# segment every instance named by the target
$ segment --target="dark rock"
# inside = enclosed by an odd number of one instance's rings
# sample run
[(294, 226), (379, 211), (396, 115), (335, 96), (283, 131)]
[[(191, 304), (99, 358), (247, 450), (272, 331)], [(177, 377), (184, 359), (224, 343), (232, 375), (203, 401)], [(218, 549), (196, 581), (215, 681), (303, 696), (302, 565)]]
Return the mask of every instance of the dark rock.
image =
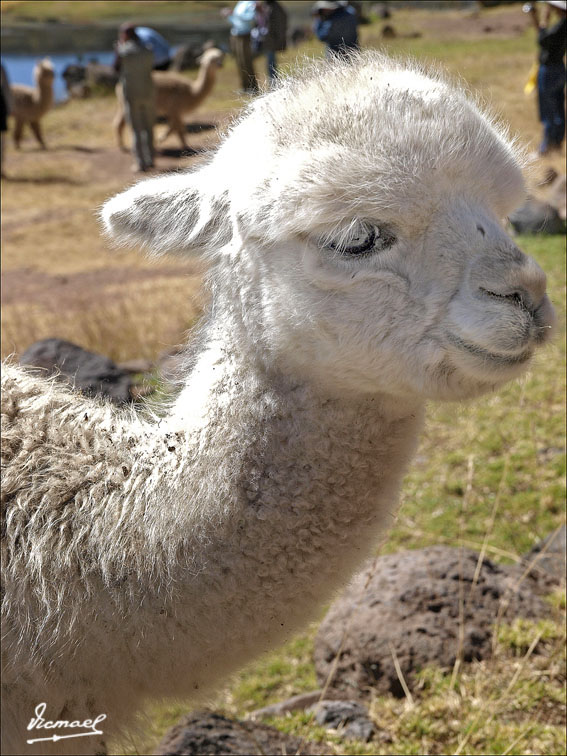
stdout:
[(523, 562), (525, 569), (529, 568), (532, 575), (541, 576), (541, 571), (559, 580), (565, 580), (566, 572), (566, 526), (564, 525), (534, 546), (523, 558)]
[(545, 592), (534, 578), (519, 579), (523, 571), (516, 565), (498, 565), (485, 558), (473, 589), (473, 582), (479, 554), (468, 550), (436, 546), (426, 549), (404, 552), (378, 558), (354, 579), (343, 595), (331, 607), (319, 629), (314, 648), (314, 658), (319, 684), (325, 686), (338, 652), (340, 656), (329, 689), (350, 699), (360, 699), (372, 690), (401, 697), (405, 694), (393, 660), (395, 656), (407, 685), (411, 690), (417, 670), (432, 664), (451, 669), (458, 656), (465, 662), (488, 657), (491, 653), (493, 626), (497, 618), (506, 621), (518, 616), (533, 618), (544, 616), (550, 611), (541, 594)]
[(341, 729), (341, 736), (348, 740), (360, 740), (367, 743), (371, 738), (375, 730), (375, 725), (369, 717), (367, 710), (359, 702), (348, 700), (325, 700), (316, 703), (308, 709), (313, 712), (317, 723), (329, 729)]
[(114, 402), (119, 404), (131, 401), (131, 380), (129, 375), (108, 358), (98, 354), (90, 352), (75, 344), (58, 338), (49, 338), (34, 343), (21, 355), (20, 364), (40, 368), (48, 375), (59, 375), (87, 395), (106, 395)]
[(78, 85), (84, 85), (86, 78), (86, 69), (84, 65), (78, 63), (76, 64), (70, 64), (66, 66), (61, 75), (65, 82), (68, 92), (70, 92)]
[(86, 72), (85, 81), (88, 86), (97, 88), (109, 91), (113, 91), (118, 81), (118, 74), (111, 65), (102, 64), (95, 61), (89, 61), (86, 66)]
[(196, 712), (186, 716), (166, 733), (156, 751), (159, 756), (202, 756), (227, 756), (233, 754), (325, 754), (329, 751), (324, 745), (315, 743), (293, 736), (285, 734), (269, 726), (250, 721), (233, 720), (212, 712)]
[(110, 91), (114, 89), (118, 81), (118, 75), (112, 66), (100, 63), (95, 59), (88, 61), (86, 65), (78, 63), (74, 64), (69, 64), (63, 71), (62, 76), (65, 81), (68, 92), (71, 93), (78, 89), (79, 85), (87, 89), (94, 87)]
[(552, 235), (565, 233), (565, 221), (562, 220), (556, 208), (549, 204), (530, 197), (525, 204), (512, 213), (508, 218), (513, 228), (517, 233), (538, 234)]
[(292, 29), (289, 35), (289, 42), (291, 46), (295, 47), (311, 38), (311, 32), (309, 28), (297, 26)]

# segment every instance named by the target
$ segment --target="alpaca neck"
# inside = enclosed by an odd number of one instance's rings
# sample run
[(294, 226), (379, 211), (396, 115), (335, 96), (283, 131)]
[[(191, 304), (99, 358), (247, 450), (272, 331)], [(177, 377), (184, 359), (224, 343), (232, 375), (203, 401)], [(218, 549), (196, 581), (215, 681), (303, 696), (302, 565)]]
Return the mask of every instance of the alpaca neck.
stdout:
[[(224, 672), (300, 628), (369, 555), (393, 522), (401, 480), (414, 449), (422, 420), (421, 405), (400, 407), (385, 397), (375, 396), (344, 400), (322, 396), (308, 384), (301, 384), (282, 374), (267, 374), (260, 361), (249, 361), (242, 344), (231, 343), (230, 328), (225, 327), (200, 355), (164, 427), (174, 461), (170, 474), (160, 476), (159, 496), (164, 504), (151, 508), (163, 522), (152, 531), (162, 533), (160, 548), (167, 538), (175, 537), (177, 561), (168, 571), (180, 589), (179, 601), (191, 608), (191, 616), (206, 616), (215, 630), (215, 646), (202, 671), (191, 669), (201, 687), (214, 679), (219, 661), (218, 649), (230, 644), (230, 660), (220, 653)], [(179, 563), (180, 548), (188, 557)], [(161, 453), (168, 445), (159, 439)]]
[[(199, 356), (165, 426), (171, 437), (185, 437), (208, 457), (207, 468), (215, 470), (219, 477), (212, 490), (229, 487), (231, 500), (226, 511), (230, 519), (253, 498), (257, 508), (278, 518), (281, 513), (280, 506), (300, 511), (305, 506), (324, 509), (322, 501), (332, 499), (331, 492), (336, 490), (336, 480), (350, 481), (343, 496), (355, 529), (377, 513), (375, 495), (382, 491), (390, 507), (391, 491), (396, 491), (407, 462), (413, 451), (423, 415), (421, 404), (378, 395), (339, 398), (323, 394), (314, 386), (278, 371), (266, 369), (266, 361), (258, 358), (257, 343), (246, 348), (225, 321)], [(274, 490), (273, 475), (298, 475), (295, 495)], [(319, 494), (312, 493), (313, 476), (318, 479)]]
[(53, 102), (53, 87), (51, 82), (45, 82), (40, 79), (37, 85), (36, 94), (39, 104), (44, 111), (50, 108)]
[(211, 91), (214, 85), (216, 77), (216, 65), (209, 63), (200, 67), (198, 74), (193, 87), (193, 93), (196, 98), (196, 102), (198, 103), (205, 99)]

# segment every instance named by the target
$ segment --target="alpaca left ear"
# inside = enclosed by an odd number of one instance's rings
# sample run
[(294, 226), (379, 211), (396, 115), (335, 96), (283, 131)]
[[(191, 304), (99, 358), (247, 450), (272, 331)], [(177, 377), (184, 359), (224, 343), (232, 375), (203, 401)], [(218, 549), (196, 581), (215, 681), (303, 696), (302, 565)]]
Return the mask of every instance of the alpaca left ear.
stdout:
[(107, 201), (102, 208), (101, 217), (105, 232), (121, 245), (133, 245), (140, 244), (148, 249), (151, 254), (170, 252), (181, 254), (201, 253), (205, 249), (221, 246), (230, 240), (231, 232), (228, 192), (221, 186), (207, 186), (207, 180), (213, 183), (207, 167), (193, 173), (175, 174), (141, 181), (127, 190)]

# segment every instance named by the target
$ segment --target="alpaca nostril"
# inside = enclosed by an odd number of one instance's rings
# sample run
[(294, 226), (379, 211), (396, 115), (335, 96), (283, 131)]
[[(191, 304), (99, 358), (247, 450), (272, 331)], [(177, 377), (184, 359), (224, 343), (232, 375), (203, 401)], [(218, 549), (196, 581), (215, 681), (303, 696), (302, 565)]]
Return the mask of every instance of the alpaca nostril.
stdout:
[(512, 304), (520, 307), (533, 313), (535, 308), (532, 299), (526, 290), (521, 288), (516, 288), (510, 291), (496, 292), (490, 290), (483, 287), (479, 287), (480, 292), (485, 296), (502, 300), (508, 300)]

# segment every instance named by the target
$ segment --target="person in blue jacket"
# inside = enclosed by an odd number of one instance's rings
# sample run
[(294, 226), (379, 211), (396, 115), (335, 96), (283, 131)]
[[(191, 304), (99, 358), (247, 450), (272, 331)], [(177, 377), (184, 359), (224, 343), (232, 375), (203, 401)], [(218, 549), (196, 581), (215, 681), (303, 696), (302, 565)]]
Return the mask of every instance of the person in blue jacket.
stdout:
[(314, 32), (320, 41), (325, 42), (327, 46), (327, 55), (345, 55), (350, 51), (359, 49), (358, 34), (358, 22), (356, 12), (348, 3), (321, 0), (313, 6), (313, 13), (316, 17), (314, 25)]
[(171, 62), (171, 53), (169, 44), (162, 35), (152, 28), (141, 26), (136, 26), (135, 31), (137, 36), (145, 46), (149, 48), (152, 52), (154, 57), (154, 70), (167, 70)]

